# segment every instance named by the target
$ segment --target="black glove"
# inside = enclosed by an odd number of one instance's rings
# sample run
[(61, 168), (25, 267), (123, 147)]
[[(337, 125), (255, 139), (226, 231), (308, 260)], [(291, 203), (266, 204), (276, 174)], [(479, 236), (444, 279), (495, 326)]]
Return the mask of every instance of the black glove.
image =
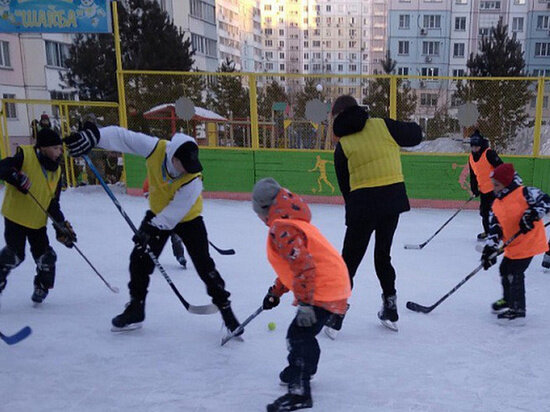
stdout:
[(100, 139), (100, 134), (99, 130), (95, 124), (91, 122), (84, 122), (83, 130), (73, 133), (68, 137), (63, 140), (68, 149), (69, 153), (72, 157), (79, 157), (88, 154), (98, 143)]
[(264, 310), (269, 310), (279, 305), (280, 301), (280, 297), (272, 293), (273, 287), (270, 287), (267, 294), (265, 296), (263, 300), (263, 305), (262, 305)]
[(134, 235), (132, 239), (136, 245), (141, 246), (144, 250), (150, 242), (158, 239), (162, 231), (158, 227), (151, 225), (151, 220), (154, 216), (153, 212), (148, 211), (144, 220), (141, 224), (138, 232)]
[(488, 245), (486, 245), (483, 250), (481, 258), (482, 263), (484, 271), (485, 270), (487, 270), (497, 262), (497, 255), (498, 249), (495, 248)]
[(55, 223), (54, 228), (56, 232), (56, 239), (61, 243), (65, 245), (66, 247), (71, 248), (73, 247), (77, 240), (76, 234), (73, 229), (69, 221), (65, 221), (62, 223)]
[(529, 209), (524, 212), (519, 224), (520, 232), (523, 234), (527, 233), (533, 229), (534, 227), (535, 222), (539, 220), (539, 218), (538, 214), (535, 210), (531, 209)]
[(31, 186), (30, 178), (23, 172), (15, 169), (11, 172), (9, 183), (16, 187), (22, 194), (27, 194)]

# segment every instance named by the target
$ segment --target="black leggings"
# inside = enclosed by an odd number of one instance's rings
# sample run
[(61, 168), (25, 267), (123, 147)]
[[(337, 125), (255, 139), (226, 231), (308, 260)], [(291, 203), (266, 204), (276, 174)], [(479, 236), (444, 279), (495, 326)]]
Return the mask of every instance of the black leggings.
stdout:
[(375, 232), (375, 240), (374, 261), (376, 273), (385, 296), (396, 295), (395, 282), (396, 276), (395, 271), (391, 263), (391, 249), (393, 238), (399, 219), (399, 215), (393, 215), (379, 218), (375, 221), (370, 221), (363, 224), (356, 224), (348, 226), (346, 231), (342, 255), (348, 269), (352, 288), (354, 275), (366, 252), (372, 233)]
[(36, 274), (34, 281), (35, 286), (39, 284), (48, 289), (53, 288), (55, 279), (55, 269), (56, 255), (49, 243), (46, 226), (38, 229), (33, 229), (23, 226), (5, 218), (5, 225), (4, 236), (6, 243), (5, 248), (0, 251), (0, 276), (5, 279), (13, 268), (17, 267), (25, 258), (25, 249), (27, 238), (30, 245), (31, 253), (37, 265)]

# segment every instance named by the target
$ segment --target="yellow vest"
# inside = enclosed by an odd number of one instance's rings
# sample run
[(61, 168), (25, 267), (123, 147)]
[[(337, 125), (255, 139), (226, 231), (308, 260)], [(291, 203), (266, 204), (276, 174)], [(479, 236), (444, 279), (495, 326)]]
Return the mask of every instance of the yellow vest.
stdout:
[[(47, 210), (54, 196), (61, 174), (61, 169), (59, 166), (55, 172), (49, 171), (42, 167), (38, 159), (35, 149), (32, 145), (20, 145), (24, 158), (21, 171), (27, 175), (31, 183), (30, 192), (38, 201), (43, 208)], [(13, 185), (7, 183), (6, 191), (2, 207), (2, 213), (4, 217), (22, 226), (32, 229), (39, 229), (45, 226), (47, 222), (47, 216), (30, 196), (22, 193)]]
[[(167, 141), (161, 139), (152, 153), (146, 160), (147, 173), (149, 184), (149, 199), (150, 209), (156, 214), (160, 213), (170, 202), (173, 198), (178, 189), (198, 177), (202, 179), (201, 173), (187, 173), (180, 177), (173, 179), (168, 175), (164, 164)], [(184, 222), (192, 220), (200, 215), (202, 211), (202, 195), (200, 195), (189, 211), (180, 222)]]
[(400, 148), (389, 132), (383, 119), (375, 118), (369, 118), (361, 131), (341, 138), (340, 143), (348, 161), (348, 166), (350, 178), (350, 191), (363, 188), (384, 186), (404, 181), (400, 157)]

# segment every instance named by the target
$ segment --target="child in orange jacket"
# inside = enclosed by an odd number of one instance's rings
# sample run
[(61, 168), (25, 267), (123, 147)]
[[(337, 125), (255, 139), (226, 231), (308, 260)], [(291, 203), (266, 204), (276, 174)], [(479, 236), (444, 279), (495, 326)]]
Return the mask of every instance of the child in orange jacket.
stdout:
[(345, 314), (347, 307), (347, 300), (351, 294), (351, 287), (346, 266), (340, 255), (315, 226), (310, 223), (311, 214), (308, 206), (300, 197), (283, 188), (273, 178), (265, 178), (256, 183), (252, 197), (253, 208), (258, 216), (269, 228), (267, 243), (267, 256), (277, 275), (274, 285), (270, 287), (263, 301), (263, 309), (271, 309), (279, 304), (280, 296), (289, 290), (293, 291), (298, 309), (296, 315), (287, 332), (287, 341), (289, 350), (288, 365), (280, 374), (281, 381), (288, 385), (288, 393), (267, 406), (268, 412), (287, 411), (312, 407), (310, 379), (316, 372), (320, 354), (320, 349), (316, 337), (331, 314)]
[(521, 186), (515, 179), (515, 171), (512, 163), (505, 163), (495, 168), (491, 175), (496, 199), (493, 203), (489, 219), (489, 233), (482, 257), (483, 266), (486, 270), (497, 262), (494, 256), (501, 240), (505, 242), (516, 234), (520, 233), (515, 239), (504, 248), (504, 257), (499, 268), (503, 290), (503, 298), (492, 304), (493, 313), (498, 313), (498, 320), (507, 324), (513, 323), (520, 324), (524, 323), (526, 312), (524, 274), (534, 256), (548, 251), (548, 245), (543, 223), (541, 219), (550, 211), (550, 197), (538, 188)]

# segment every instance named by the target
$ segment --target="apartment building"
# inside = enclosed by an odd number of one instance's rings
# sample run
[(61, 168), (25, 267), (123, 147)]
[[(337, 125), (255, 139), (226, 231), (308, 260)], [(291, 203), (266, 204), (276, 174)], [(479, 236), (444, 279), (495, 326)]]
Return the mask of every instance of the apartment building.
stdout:
[[(76, 98), (76, 90), (67, 88), (60, 79), (60, 75), (66, 70), (65, 62), (72, 39), (71, 35), (67, 34), (25, 33), (18, 34), (0, 33), (0, 94), (2, 98), (32, 99), (50, 99), (71, 100)], [(48, 114), (54, 126), (59, 123), (59, 114), (54, 106), (46, 105), (26, 105), (9, 103), (6, 110), (7, 125), (13, 147), (19, 144), (25, 144), (29, 142), (30, 130), (30, 124), (33, 119), (39, 119), (42, 113)]]
[[(479, 43), (482, 37), (489, 34), (492, 27), (496, 26), (500, 18), (508, 27), (509, 33), (518, 39), (523, 47), (526, 63), (525, 74), (534, 76), (550, 75), (550, 2), (546, 0), (410, 0), (391, 0), (388, 21), (388, 46), (392, 58), (397, 61), (396, 73), (404, 75), (440, 76), (462, 76), (467, 75), (466, 63), (470, 55), (479, 52)], [(449, 93), (455, 88), (455, 83), (450, 81), (428, 79), (411, 81), (411, 87), (417, 91), (420, 104), (419, 112), (429, 116), (444, 102), (449, 102)]]
[[(263, 34), (263, 45), (264, 53), (263, 72), (269, 73), (356, 74), (356, 75), (376, 73), (380, 71), (380, 62), (385, 53), (387, 10), (387, 2), (380, 0), (261, 0), (260, 5)], [(319, 81), (328, 95), (348, 93), (360, 98), (362, 93), (359, 78), (334, 78)], [(285, 84), (289, 92), (302, 87), (303, 80), (287, 77)]]

